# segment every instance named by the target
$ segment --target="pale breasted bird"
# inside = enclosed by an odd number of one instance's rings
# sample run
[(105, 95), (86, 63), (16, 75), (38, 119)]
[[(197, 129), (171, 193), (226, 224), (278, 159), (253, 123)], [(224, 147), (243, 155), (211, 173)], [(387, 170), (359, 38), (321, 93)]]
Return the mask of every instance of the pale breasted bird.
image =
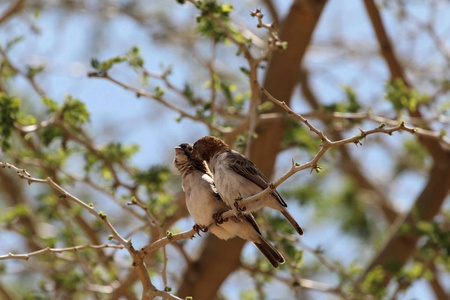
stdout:
[(220, 214), (230, 209), (222, 200), (217, 192), (213, 179), (204, 161), (196, 157), (192, 156), (192, 145), (185, 143), (175, 147), (175, 155), (174, 164), (182, 176), (182, 185), (185, 195), (187, 208), (195, 223), (194, 228), (198, 234), (200, 230), (204, 232), (208, 230), (220, 239), (227, 240), (236, 236), (246, 240), (251, 241), (276, 269), (279, 264), (285, 263), (284, 257), (267, 241), (262, 236), (258, 226), (254, 218), (251, 214), (231, 217), (223, 222), (219, 223), (215, 223), (213, 215), (218, 213)]
[(254, 201), (244, 207), (239, 206), (238, 201), (242, 199), (256, 194), (267, 188), (270, 183), (266, 176), (260, 171), (254, 163), (243, 155), (231, 149), (225, 142), (218, 138), (211, 136), (206, 136), (194, 142), (194, 155), (206, 161), (213, 175), (216, 188), (224, 202), (231, 207), (237, 212), (249, 213), (266, 206), (280, 211), (283, 215), (299, 234), (303, 236), (303, 230), (292, 216), (286, 209), (287, 205), (278, 192), (275, 190), (269, 194)]

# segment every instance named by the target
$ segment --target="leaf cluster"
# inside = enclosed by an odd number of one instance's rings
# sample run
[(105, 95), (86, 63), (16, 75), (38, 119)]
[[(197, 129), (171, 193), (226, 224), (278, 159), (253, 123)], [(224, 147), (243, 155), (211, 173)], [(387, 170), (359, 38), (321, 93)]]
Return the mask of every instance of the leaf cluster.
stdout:
[(330, 104), (321, 106), (319, 110), (326, 112), (344, 112), (355, 113), (361, 110), (361, 105), (356, 92), (352, 87), (348, 86), (343, 86), (342, 89), (345, 95), (345, 96), (344, 100)]
[(428, 104), (432, 99), (429, 95), (421, 93), (417, 89), (408, 87), (403, 81), (403, 80), (398, 78), (392, 81), (387, 82), (385, 86), (385, 92), (386, 90), (385, 98), (390, 102), (391, 102), (397, 112), (399, 112), (404, 109), (411, 111), (416, 111), (419, 105)]
[(215, 40), (217, 42), (223, 41), (227, 38), (227, 34), (225, 33), (223, 28), (218, 24), (217, 19), (225, 26), (227, 31), (234, 32), (231, 28), (228, 23), (229, 19), (229, 15), (233, 8), (231, 4), (220, 4), (216, 1), (197, 1), (196, 6), (201, 12), (201, 14), (197, 16), (197, 26), (196, 31), (211, 39)]
[(135, 70), (140, 69), (143, 67), (145, 61), (141, 55), (139, 47), (135, 46), (128, 50), (125, 55), (116, 56), (105, 60), (100, 62), (97, 58), (91, 58), (91, 66), (95, 71), (90, 73), (91, 76), (97, 76), (102, 77), (106, 76), (113, 66), (120, 63), (125, 62)]

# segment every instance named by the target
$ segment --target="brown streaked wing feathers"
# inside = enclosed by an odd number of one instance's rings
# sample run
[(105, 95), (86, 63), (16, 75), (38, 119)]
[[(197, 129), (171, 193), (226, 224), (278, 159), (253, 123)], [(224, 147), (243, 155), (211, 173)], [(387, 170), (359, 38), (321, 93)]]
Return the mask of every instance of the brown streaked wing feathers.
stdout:
[[(232, 170), (238, 174), (249, 180), (264, 190), (268, 187), (269, 181), (265, 175), (256, 167), (256, 165), (240, 153), (231, 150), (227, 150), (228, 153), (229, 165)], [(288, 206), (276, 190), (270, 195), (274, 196), (283, 207), (287, 207)]]

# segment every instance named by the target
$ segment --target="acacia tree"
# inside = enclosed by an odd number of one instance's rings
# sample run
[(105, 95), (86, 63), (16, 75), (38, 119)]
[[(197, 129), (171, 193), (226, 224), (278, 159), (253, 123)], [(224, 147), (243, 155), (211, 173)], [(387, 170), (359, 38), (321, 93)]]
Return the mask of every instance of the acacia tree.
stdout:
[[(59, 3), (19, 0), (3, 6), (0, 24), (11, 35), (1, 46), (0, 118), (1, 134), (1, 210), (3, 265), (0, 292), (5, 299), (77, 298), (176, 299), (190, 297), (197, 299), (229, 298), (263, 299), (334, 295), (341, 298), (396, 298), (416, 283), (427, 281), (436, 299), (446, 299), (446, 287), (441, 284), (448, 276), (450, 243), (448, 213), (444, 205), (450, 186), (450, 141), (445, 131), (448, 122), (446, 97), (449, 57), (439, 19), (450, 7), (437, 1), (421, 5), (430, 13), (424, 18), (416, 13), (414, 4), (395, 1), (381, 8), (372, 0), (361, 1), (374, 34), (373, 45), (348, 41), (339, 35), (339, 27), (330, 29), (331, 37), (312, 39), (330, 4), (325, 0), (293, 1), (283, 16), (277, 3), (267, 0), (249, 12), (243, 3), (230, 4), (213, 1), (142, 2), (74, 1)], [(43, 79), (52, 69), (21, 61), (17, 50), (24, 41), (10, 28), (22, 23), (33, 32), (39, 32), (39, 20), (29, 18), (38, 11), (44, 20), (51, 14), (88, 15), (109, 31), (108, 22), (123, 18), (133, 20), (160, 47), (175, 46), (174, 54), (190, 58), (171, 65), (161, 57), (164, 68), (148, 68), (148, 59), (154, 60), (154, 53), (146, 55), (140, 42), (124, 53), (115, 53), (106, 59), (101, 51), (82, 55), (85, 65), (90, 59), (89, 84), (125, 91), (128, 105), (138, 102), (132, 96), (148, 100), (153, 111), (161, 107), (178, 115), (167, 123), (189, 142), (201, 136), (194, 128), (220, 137), (253, 160), (274, 182), (263, 194), (276, 187), (294, 208), (294, 215), (307, 232), (300, 239), (278, 215), (263, 211), (256, 214), (264, 233), (285, 256), (287, 263), (275, 271), (255, 252), (243, 251), (244, 240), (221, 241), (210, 235), (195, 238), (188, 221), (179, 177), (170, 166), (170, 158), (146, 168), (136, 157), (140, 145), (127, 145), (118, 136), (107, 141), (92, 129), (94, 112), (76, 94), (60, 99), (54, 97)], [(365, 76), (353, 75), (370, 87), (360, 88), (360, 81), (348, 85), (346, 63), (365, 72)], [(408, 33), (392, 42), (381, 14), (396, 24), (390, 29)], [(318, 86), (335, 91), (343, 83), (342, 100), (333, 102)], [(431, 41), (427, 56), (405, 45), (416, 45), (424, 39), (423, 35)], [(164, 129), (153, 123), (147, 129), (159, 140), (151, 147), (166, 146), (157, 132)], [(243, 275), (251, 286), (224, 282)], [(120, 128), (126, 121), (119, 112), (112, 126)], [(306, 54), (325, 60), (327, 69), (307, 58)], [(417, 192), (405, 192), (401, 182), (417, 186)], [(400, 209), (396, 198), (408, 199), (410, 207)], [(388, 70), (382, 77), (368, 74), (377, 68)], [(275, 173), (276, 157), (287, 158)], [(98, 28), (95, 37), (105, 44), (104, 33)], [(333, 254), (333, 243), (340, 244), (340, 250)], [(241, 201), (254, 201), (260, 194)], [(358, 96), (362, 91), (373, 96)], [(330, 244), (318, 246), (330, 239)]]

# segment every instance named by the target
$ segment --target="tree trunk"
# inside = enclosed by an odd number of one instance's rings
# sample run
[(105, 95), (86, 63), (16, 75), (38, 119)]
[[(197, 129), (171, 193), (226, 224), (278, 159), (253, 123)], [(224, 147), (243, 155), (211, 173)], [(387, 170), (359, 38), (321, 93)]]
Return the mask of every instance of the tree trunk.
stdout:
[[(281, 40), (289, 42), (287, 50), (275, 52), (270, 62), (264, 83), (265, 88), (273, 95), (283, 101), (290, 102), (291, 96), (296, 84), (300, 63), (306, 51), (326, 1), (326, 0), (295, 1), (284, 21), (280, 33)], [(223, 282), (240, 264), (240, 255), (245, 242), (239, 238), (231, 241), (222, 241), (210, 236), (206, 239), (204, 247), (198, 259), (190, 264), (185, 273), (184, 278), (177, 293), (180, 297), (193, 296), (195, 300), (209, 300), (214, 298)], [(256, 131), (258, 138), (252, 142), (250, 157), (269, 178), (272, 174), (276, 157), (280, 149), (280, 142), (284, 135), (285, 123), (279, 120), (271, 123), (266, 122), (262, 125), (257, 126)], [(280, 108), (274, 106), (274, 111), (279, 112)]]

